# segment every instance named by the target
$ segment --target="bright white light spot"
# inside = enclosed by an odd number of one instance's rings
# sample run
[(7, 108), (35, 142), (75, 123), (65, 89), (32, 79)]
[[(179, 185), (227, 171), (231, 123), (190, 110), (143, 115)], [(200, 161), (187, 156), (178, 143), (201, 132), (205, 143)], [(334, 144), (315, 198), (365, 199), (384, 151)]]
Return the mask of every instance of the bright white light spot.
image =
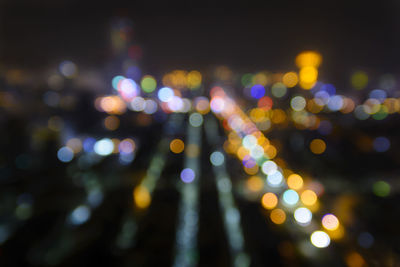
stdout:
[(283, 177), (283, 175), (278, 171), (275, 172), (267, 177), (267, 182), (269, 186), (274, 187), (278, 187), (282, 185)]
[(277, 166), (275, 162), (270, 160), (269, 161), (265, 161), (262, 165), (262, 172), (265, 174), (269, 175), (274, 174), (277, 170)]
[(169, 109), (174, 112), (181, 111), (183, 108), (183, 102), (181, 98), (177, 96), (172, 96), (170, 100), (169, 99), (167, 106), (168, 104)]
[(137, 96), (139, 94), (139, 90), (138, 86), (135, 81), (134, 81), (131, 79), (123, 79), (119, 84), (119, 90), (118, 90), (122, 97), (126, 100), (130, 100)]
[(223, 98), (219, 97), (213, 97), (210, 103), (211, 110), (215, 113), (219, 113), (223, 111), (224, 110), (225, 102)]
[(301, 208), (296, 209), (294, 213), (294, 217), (297, 222), (302, 225), (306, 225), (310, 223), (312, 218), (312, 212), (308, 209), (303, 207)]
[(330, 242), (330, 238), (328, 234), (322, 231), (316, 231), (314, 232), (313, 232), (310, 238), (311, 242), (315, 247), (322, 248), (329, 246)]
[(255, 136), (251, 135), (247, 135), (243, 138), (242, 142), (244, 147), (249, 150), (256, 146), (257, 144), (257, 138)]
[(264, 150), (261, 146), (257, 145), (251, 149), (250, 153), (251, 157), (255, 158), (253, 159), (258, 159), (262, 157), (264, 154)]
[(111, 139), (107, 138), (105, 138), (96, 142), (94, 146), (94, 150), (97, 154), (102, 156), (106, 156), (112, 153), (114, 149), (114, 145)]
[(162, 87), (158, 92), (158, 98), (163, 102), (168, 102), (174, 95), (174, 93), (172, 89), (168, 87)]

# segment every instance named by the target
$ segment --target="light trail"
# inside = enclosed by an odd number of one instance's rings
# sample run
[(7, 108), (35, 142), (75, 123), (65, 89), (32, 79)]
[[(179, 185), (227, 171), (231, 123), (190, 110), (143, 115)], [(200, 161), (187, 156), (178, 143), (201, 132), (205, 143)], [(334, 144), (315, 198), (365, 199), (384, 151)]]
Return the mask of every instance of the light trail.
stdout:
[[(223, 218), (226, 235), (228, 238), (231, 260), (234, 267), (246, 267), (250, 265), (250, 258), (244, 249), (244, 239), (241, 224), (241, 218), (240, 213), (235, 203), (232, 191), (232, 183), (226, 168), (226, 162), (224, 158), (221, 158), (221, 160), (213, 163), (213, 171), (216, 178), (216, 183), (217, 187), (219, 204), (223, 213)], [(219, 137), (218, 130), (218, 125), (213, 117), (207, 116), (205, 122), (205, 128), (208, 141), (213, 148), (217, 147), (220, 143), (217, 138)], [(216, 155), (222, 155), (221, 148), (215, 151), (221, 153)]]
[[(199, 155), (191, 156), (186, 152), (184, 162), (184, 169), (181, 174), (181, 180), (179, 186), (180, 187), (181, 199), (179, 203), (178, 220), (175, 247), (175, 256), (173, 266), (176, 267), (189, 267), (196, 266), (198, 259), (197, 238), (199, 214), (199, 189), (200, 167), (200, 160)], [(188, 123), (187, 126), (187, 140), (186, 145), (188, 146), (192, 145), (197, 146), (200, 150), (201, 144), (201, 127), (196, 127)], [(186, 170), (191, 170), (188, 177), (182, 174)]]

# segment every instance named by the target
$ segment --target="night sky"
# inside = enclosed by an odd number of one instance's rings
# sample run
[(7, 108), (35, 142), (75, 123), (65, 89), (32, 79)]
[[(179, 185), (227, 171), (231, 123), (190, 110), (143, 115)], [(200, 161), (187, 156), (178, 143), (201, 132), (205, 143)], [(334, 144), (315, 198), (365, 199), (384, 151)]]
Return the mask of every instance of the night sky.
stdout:
[(96, 3), (81, 3), (81, 1), (43, 1), (39, 4), (27, 4), (28, 0), (16, 2), (9, 0), (2, 4), (1, 62), (21, 67), (38, 68), (69, 58), (87, 66), (97, 66), (106, 62), (111, 57), (110, 50), (109, 28), (111, 19), (116, 16), (130, 17), (134, 24), (134, 40), (145, 49), (141, 63), (145, 69), (151, 69), (153, 73), (164, 73), (174, 68), (189, 69), (201, 69), (224, 64), (238, 70), (281, 69), (293, 66), (293, 59), (298, 52), (307, 49), (317, 50), (324, 56), (325, 62), (322, 71), (326, 71), (327, 78), (340, 79), (342, 70), (350, 71), (354, 68), (362, 67), (384, 72), (398, 70), (400, 37), (398, 33), (400, 28), (400, 20), (397, 15), (400, 6), (393, 1), (373, 2), (361, 1), (243, 1), (215, 3), (211, 1), (171, 1), (161, 4), (151, 1), (112, 1), (104, 4)]

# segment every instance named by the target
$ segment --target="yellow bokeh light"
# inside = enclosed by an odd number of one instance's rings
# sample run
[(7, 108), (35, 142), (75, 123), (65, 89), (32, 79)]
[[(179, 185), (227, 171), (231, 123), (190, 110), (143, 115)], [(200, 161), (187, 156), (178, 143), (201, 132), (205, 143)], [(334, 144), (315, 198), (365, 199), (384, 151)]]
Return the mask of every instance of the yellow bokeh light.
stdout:
[(240, 144), (241, 142), (241, 140), (239, 136), (234, 132), (230, 132), (228, 136), (228, 139), (231, 143), (236, 144)]
[(265, 112), (263, 109), (259, 108), (252, 108), (250, 112), (250, 118), (255, 122), (259, 122), (263, 121), (266, 117)]
[(310, 146), (310, 150), (315, 154), (322, 154), (326, 149), (326, 145), (324, 141), (320, 139), (315, 139), (311, 141)]
[(142, 209), (146, 208), (150, 205), (151, 201), (151, 197), (149, 192), (148, 192), (147, 188), (141, 185), (139, 185), (134, 189), (133, 194), (134, 201), (137, 207)]
[(184, 149), (184, 142), (182, 140), (178, 139), (175, 139), (170, 142), (170, 149), (172, 152), (177, 154), (182, 152)]
[(302, 188), (303, 184), (303, 180), (301, 176), (297, 174), (291, 174), (287, 179), (287, 183), (289, 188), (296, 190)]
[(315, 204), (317, 200), (317, 196), (315, 192), (311, 190), (306, 190), (301, 193), (301, 201), (302, 201), (304, 205), (311, 206)]
[(266, 209), (271, 209), (275, 208), (278, 203), (278, 199), (276, 195), (274, 193), (268, 192), (269, 193), (265, 193), (262, 198), (261, 201), (262, 206)]
[(259, 166), (257, 165), (252, 166), (254, 167), (248, 168), (244, 166), (244, 171), (249, 175), (253, 175), (257, 174), (259, 170)]
[(277, 149), (272, 145), (268, 145), (268, 146), (264, 148), (265, 152), (266, 155), (268, 159), (274, 159), (276, 157), (277, 153)]
[(366, 73), (362, 71), (356, 71), (351, 77), (351, 83), (354, 88), (358, 90), (364, 89), (367, 86), (368, 82), (368, 77)]
[(263, 86), (266, 86), (267, 85), (269, 81), (267, 75), (264, 73), (258, 73), (252, 77), (252, 84), (259, 84)]
[(249, 190), (255, 192), (261, 191), (264, 186), (264, 183), (262, 179), (258, 176), (252, 176), (246, 181), (246, 185)]
[(193, 89), (194, 89), (198, 88), (201, 84), (202, 80), (202, 76), (200, 72), (193, 70), (195, 71), (190, 71), (187, 76), (187, 84), (188, 88)]
[(241, 160), (243, 160), (245, 156), (249, 155), (249, 149), (248, 151), (245, 147), (241, 146), (237, 151), (237, 157)]
[(227, 140), (226, 142), (225, 140), (223, 147), (226, 152), (230, 154), (236, 154), (237, 150), (238, 150), (239, 146), (238, 144), (234, 144), (231, 142)]
[(383, 104), (387, 107), (387, 112), (390, 114), (400, 111), (400, 101), (398, 99), (394, 98), (386, 98)]
[(276, 109), (272, 111), (271, 120), (273, 123), (278, 124), (285, 122), (286, 118), (286, 112), (281, 109)]
[(257, 140), (257, 143), (262, 146), (264, 147), (269, 145), (270, 143), (268, 139), (268, 137), (267, 139), (264, 135), (260, 135)]
[(297, 56), (295, 61), (297, 66), (300, 68), (307, 67), (313, 67), (318, 68), (322, 61), (322, 57), (319, 53), (312, 51), (305, 51), (303, 52), (302, 52)]
[(346, 256), (345, 260), (348, 267), (365, 267), (367, 266), (365, 261), (361, 255), (359, 253), (355, 252), (351, 252)]
[(336, 230), (329, 231), (329, 233), (328, 233), (331, 238), (331, 239), (335, 240), (339, 240), (339, 239), (343, 238), (343, 237), (345, 233), (345, 229), (344, 228), (340, 223), (339, 226)]
[(298, 81), (298, 77), (297, 73), (293, 72), (287, 72), (282, 78), (282, 80), (283, 84), (289, 88), (291, 88), (297, 85)]
[(318, 71), (315, 67), (309, 66), (308, 66), (300, 69), (300, 74), (299, 72), (300, 80), (300, 86), (304, 88), (305, 89), (310, 89), (313, 87), (317, 80), (318, 76)]
[(284, 223), (286, 219), (286, 215), (284, 211), (281, 209), (275, 209), (271, 211), (270, 216), (271, 221), (276, 224), (280, 224)]

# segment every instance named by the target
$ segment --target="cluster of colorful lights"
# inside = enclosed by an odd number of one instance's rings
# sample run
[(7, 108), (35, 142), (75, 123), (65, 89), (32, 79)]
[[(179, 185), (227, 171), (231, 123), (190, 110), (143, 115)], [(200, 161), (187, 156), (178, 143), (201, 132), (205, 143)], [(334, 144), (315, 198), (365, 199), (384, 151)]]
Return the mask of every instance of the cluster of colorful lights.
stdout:
[[(256, 101), (256, 106), (249, 109), (246, 114), (233, 99), (227, 95), (228, 90), (217, 86), (211, 89), (211, 99), (200, 95), (203, 89), (202, 74), (198, 71), (175, 70), (164, 75), (159, 81), (152, 75), (142, 75), (135, 62), (141, 57), (141, 48), (136, 45), (128, 45), (127, 38), (131, 29), (129, 23), (118, 24), (112, 33), (113, 47), (117, 54), (127, 50), (130, 59), (124, 62), (124, 74), (115, 76), (111, 82), (112, 94), (98, 97), (95, 101), (96, 109), (109, 115), (104, 120), (105, 129), (111, 131), (118, 129), (121, 116), (128, 110), (156, 116), (160, 113), (183, 116), (187, 113), (190, 128), (203, 126), (204, 116), (211, 111), (218, 117), (227, 133), (227, 139), (223, 146), (226, 152), (235, 156), (241, 160), (245, 173), (251, 176), (243, 183), (246, 197), (257, 198), (263, 208), (268, 211), (268, 217), (274, 224), (286, 226), (307, 234), (311, 243), (318, 248), (327, 247), (334, 240), (341, 240), (344, 236), (344, 226), (335, 214), (321, 212), (321, 197), (324, 190), (321, 184), (306, 176), (293, 172), (282, 158), (277, 157), (281, 145), (266, 137), (269, 131), (287, 127), (291, 121), (298, 130), (316, 130), (323, 135), (331, 132), (334, 123), (322, 115), (331, 113), (352, 114), (359, 120), (384, 120), (388, 115), (400, 113), (400, 98), (392, 88), (395, 80), (388, 75), (380, 83), (382, 89), (374, 89), (367, 93), (364, 101), (359, 97), (337, 94), (335, 86), (318, 80), (318, 69), (322, 61), (321, 55), (308, 51), (300, 54), (295, 61), (300, 70), (273, 74), (266, 72), (244, 74), (240, 80), (244, 88), (243, 93), (248, 99)], [(183, 187), (180, 191), (183, 196), (193, 195), (193, 190), (198, 190), (195, 185), (199, 176), (197, 168), (187, 162), (198, 159), (201, 145), (196, 141), (184, 141), (182, 137), (171, 136), (161, 141), (145, 175), (133, 190), (134, 205), (142, 212), (151, 205), (152, 195), (166, 163), (168, 147), (173, 154), (185, 153), (186, 163), (177, 178)], [(78, 161), (87, 162), (88, 157), (100, 158), (118, 153), (121, 165), (131, 163), (138, 147), (137, 142), (130, 138), (121, 139), (95, 138), (70, 138), (56, 153), (61, 162), (70, 162), (79, 157)], [(226, 170), (225, 157), (221, 150), (210, 154), (210, 162), (215, 168), (222, 210), (225, 214), (225, 224), (232, 249), (238, 259), (232, 262), (248, 262), (247, 255), (244, 256), (240, 223), (236, 220), (227, 220), (236, 208), (232, 196), (232, 186)], [(51, 75), (47, 82), (52, 91), (43, 94), (43, 100), (49, 107), (68, 107), (69, 103), (58, 91), (65, 79), (72, 80), (79, 79), (78, 66), (68, 59), (59, 65), (59, 74)], [(73, 209), (68, 216), (68, 222), (79, 226), (89, 220), (91, 215), (90, 205), (83, 204)], [(182, 250), (192, 248), (196, 229), (196, 222), (188, 226), (182, 221), (182, 232), (177, 233), (177, 244), (181, 241), (187, 245)], [(370, 79), (365, 72), (357, 71), (351, 77), (352, 88), (361, 94), (367, 87)], [(380, 135), (371, 142), (375, 151), (384, 152), (390, 149), (390, 139)], [(314, 138), (309, 145), (310, 150), (317, 155), (325, 153), (327, 142), (320, 138)], [(382, 180), (373, 184), (373, 192), (378, 196), (384, 197), (390, 194), (390, 185)], [(228, 81), (234, 76), (227, 67), (219, 67), (215, 74), (217, 80)], [(61, 117), (53, 116), (48, 121), (48, 128), (60, 131), (63, 123)], [(189, 203), (181, 203), (181, 210), (197, 213), (196, 201)], [(357, 252), (351, 252), (346, 259), (347, 262), (365, 262)], [(0, 96), (0, 106), (7, 108), (10, 104), (10, 95), (5, 93)], [(364, 232), (362, 244), (366, 244), (374, 239)], [(176, 262), (186, 262), (187, 258), (177, 255)], [(288, 102), (289, 109), (281, 108), (284, 101)], [(289, 221), (294, 221), (297, 227), (292, 227)], [(190, 241), (183, 240), (185, 235), (190, 237)], [(217, 168), (224, 165), (225, 171)], [(295, 91), (298, 87), (305, 90)]]
[[(243, 163), (244, 170), (252, 176), (247, 180), (247, 185), (250, 191), (259, 191), (266, 190), (261, 199), (262, 206), (270, 211), (270, 220), (276, 224), (283, 224), (286, 220), (288, 214), (292, 214), (296, 222), (301, 226), (303, 226), (306, 232), (312, 231), (310, 239), (313, 245), (320, 248), (327, 247), (330, 243), (330, 233), (332, 237), (337, 238), (343, 235), (342, 230), (338, 230), (340, 225), (338, 219), (332, 214), (325, 215), (322, 221), (322, 226), (328, 233), (321, 230), (316, 230), (312, 222), (313, 217), (311, 212), (318, 210), (318, 194), (322, 194), (322, 190), (316, 190), (312, 181), (310, 180), (304, 185), (304, 179), (299, 175), (294, 173), (289, 169), (279, 165), (273, 160), (276, 156), (277, 150), (242, 110), (237, 105), (232, 98), (228, 97), (223, 89), (219, 87), (214, 87), (211, 91), (211, 104), (215, 101), (221, 102), (222, 109), (213, 109), (213, 112), (221, 119), (225, 129), (228, 133), (229, 138), (226, 146), (229, 152), (236, 155)], [(258, 174), (261, 168), (262, 175), (266, 175), (266, 184), (264, 187), (264, 180)], [(331, 219), (325, 218), (334, 218), (337, 220)]]

